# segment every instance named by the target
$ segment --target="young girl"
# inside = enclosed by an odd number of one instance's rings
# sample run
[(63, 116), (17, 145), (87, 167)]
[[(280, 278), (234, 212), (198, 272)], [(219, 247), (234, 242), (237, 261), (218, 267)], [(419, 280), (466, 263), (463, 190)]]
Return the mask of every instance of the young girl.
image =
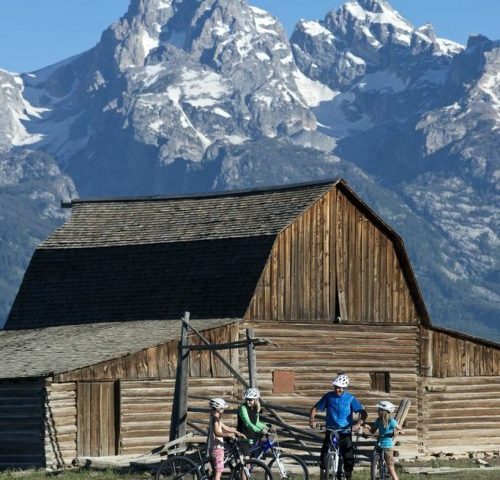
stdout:
[(211, 415), (208, 442), (208, 449), (213, 460), (212, 464), (214, 472), (214, 480), (220, 480), (224, 467), (224, 437), (236, 438), (237, 437), (246, 438), (243, 434), (239, 433), (236, 429), (225, 425), (222, 421), (222, 416), (225, 408), (227, 408), (227, 404), (223, 398), (214, 398), (210, 400)]
[(370, 433), (375, 434), (378, 430), (379, 434), (379, 439), (378, 443), (379, 447), (383, 449), (384, 453), (384, 457), (390, 474), (393, 480), (399, 480), (394, 467), (394, 458), (393, 454), (394, 438), (396, 433), (404, 434), (403, 430), (399, 427), (397, 421), (389, 415), (395, 411), (395, 407), (391, 402), (383, 400), (377, 404), (378, 410), (378, 417), (370, 428)]

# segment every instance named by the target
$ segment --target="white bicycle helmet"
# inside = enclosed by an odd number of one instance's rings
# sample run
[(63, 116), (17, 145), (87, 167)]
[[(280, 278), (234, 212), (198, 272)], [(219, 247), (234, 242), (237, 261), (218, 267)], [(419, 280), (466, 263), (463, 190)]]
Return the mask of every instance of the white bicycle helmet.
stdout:
[(226, 401), (224, 399), (220, 398), (211, 398), (209, 404), (211, 408), (218, 409), (224, 409), (228, 407), (228, 405)]
[(377, 407), (380, 410), (388, 411), (386, 412), (393, 413), (395, 410), (395, 405), (388, 401), (385, 400), (378, 402)]
[(337, 376), (332, 382), (333, 385), (342, 388), (347, 388), (349, 384), (349, 379), (347, 375), (343, 373), (341, 373), (337, 375)]
[(245, 392), (245, 396), (244, 394), (245, 399), (259, 399), (260, 397), (260, 393), (259, 389), (255, 388), (248, 388)]

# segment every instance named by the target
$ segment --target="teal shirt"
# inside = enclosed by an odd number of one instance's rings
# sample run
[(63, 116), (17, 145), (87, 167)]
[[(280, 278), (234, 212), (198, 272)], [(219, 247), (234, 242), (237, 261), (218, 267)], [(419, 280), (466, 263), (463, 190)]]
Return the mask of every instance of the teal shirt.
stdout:
[(378, 430), (379, 434), (379, 440), (378, 445), (382, 448), (392, 448), (394, 445), (394, 437), (390, 435), (395, 433), (395, 429), (398, 425), (397, 421), (393, 418), (390, 419), (386, 428), (379, 417), (374, 423), (374, 427)]

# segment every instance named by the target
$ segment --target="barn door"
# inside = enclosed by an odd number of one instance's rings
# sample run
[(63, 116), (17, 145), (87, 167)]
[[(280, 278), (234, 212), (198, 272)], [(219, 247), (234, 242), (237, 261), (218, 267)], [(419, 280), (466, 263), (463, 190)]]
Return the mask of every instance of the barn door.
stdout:
[(115, 382), (78, 382), (77, 395), (78, 432), (77, 439), (77, 446), (78, 456), (107, 456), (116, 454), (116, 445), (117, 433), (116, 423), (117, 414), (115, 406)]

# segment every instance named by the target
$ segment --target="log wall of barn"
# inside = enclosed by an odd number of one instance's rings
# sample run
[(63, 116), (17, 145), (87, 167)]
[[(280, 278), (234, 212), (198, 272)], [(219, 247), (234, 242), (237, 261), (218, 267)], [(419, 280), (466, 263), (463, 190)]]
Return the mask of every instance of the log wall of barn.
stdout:
[[(332, 389), (331, 382), (338, 371), (346, 371), (352, 380), (349, 390), (362, 401), (369, 415), (369, 421), (376, 419), (376, 401), (386, 399), (398, 404), (404, 397), (413, 401), (407, 420), (406, 436), (402, 440), (399, 449), (401, 456), (410, 457), (417, 454), (418, 442), (417, 422), (418, 406), (418, 327), (410, 325), (394, 325), (381, 327), (377, 325), (345, 325), (269, 322), (250, 322), (243, 326), (254, 328), (255, 337), (268, 339), (278, 346), (259, 347), (257, 351), (258, 383), (263, 395), (268, 400), (280, 405), (297, 407), (307, 412), (322, 395)], [(283, 370), (293, 372), (295, 376), (293, 393), (276, 394), (275, 372)], [(372, 381), (376, 373), (390, 376), (390, 392), (381, 391)], [(306, 418), (283, 414), (293, 425), (308, 428)], [(240, 363), (242, 372), (247, 375), (246, 351), (240, 350)]]
[(45, 450), (46, 466), (49, 468), (59, 468), (63, 466), (70, 466), (73, 460), (77, 455), (77, 418), (76, 395), (76, 382), (58, 383), (53, 383), (49, 380), (45, 381), (46, 397), (44, 402), (45, 416)]
[(43, 467), (45, 463), (44, 442), (44, 386), (42, 379), (32, 380), (0, 381), (0, 467), (18, 467), (22, 468), (35, 467)]
[(422, 328), (421, 339), (421, 359), (420, 426), (423, 451), (429, 454), (443, 452), (458, 455), (476, 451), (496, 451), (500, 442), (500, 359), (500, 349), (480, 342), (464, 338), (458, 334)]
[(277, 237), (269, 259), (262, 274), (246, 315), (247, 319), (320, 322), (341, 316), (343, 320), (358, 323), (418, 323), (418, 316), (409, 285), (393, 242), (387, 235), (387, 230), (374, 216), (362, 211), (340, 189), (334, 188), (308, 209)]
[(435, 378), (425, 378), (423, 386), (425, 391), (424, 401), (425, 415), (425, 442), (427, 453), (451, 453), (455, 455), (466, 454), (470, 452), (490, 452), (499, 450), (500, 440), (500, 376), (463, 376), (461, 377)]
[[(175, 380), (170, 379), (166, 380), (156, 380), (120, 381), (120, 454), (131, 454), (144, 453), (167, 442), (169, 436), (173, 396), (175, 385)], [(207, 398), (214, 397), (222, 397), (230, 400), (234, 398), (235, 388), (235, 381), (226, 377), (208, 378), (190, 377), (189, 382), (188, 394), (190, 407), (207, 408)], [(208, 417), (206, 413), (189, 412), (188, 421), (194, 423), (199, 429), (206, 430), (208, 423)], [(228, 424), (235, 423), (229, 418)], [(189, 426), (187, 430), (193, 430)]]

